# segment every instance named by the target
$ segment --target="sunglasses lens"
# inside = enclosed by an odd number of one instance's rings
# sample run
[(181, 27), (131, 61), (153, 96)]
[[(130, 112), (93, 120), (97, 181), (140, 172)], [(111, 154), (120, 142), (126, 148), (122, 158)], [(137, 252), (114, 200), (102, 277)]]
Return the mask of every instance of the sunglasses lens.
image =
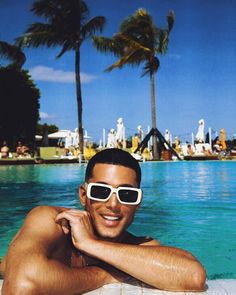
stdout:
[(119, 191), (119, 197), (122, 202), (131, 203), (135, 203), (137, 201), (138, 197), (138, 191), (133, 190), (121, 189)]
[(110, 195), (111, 189), (107, 187), (95, 185), (92, 185), (91, 188), (90, 193), (92, 197), (98, 199), (102, 200), (106, 199)]

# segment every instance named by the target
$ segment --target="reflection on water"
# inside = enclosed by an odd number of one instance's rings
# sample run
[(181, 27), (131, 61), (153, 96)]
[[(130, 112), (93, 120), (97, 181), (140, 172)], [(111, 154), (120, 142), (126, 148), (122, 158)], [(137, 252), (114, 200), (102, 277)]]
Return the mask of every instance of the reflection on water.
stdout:
[[(142, 185), (144, 192), (144, 198), (142, 206), (138, 211), (134, 223), (130, 228), (134, 233), (152, 236), (165, 244), (181, 247), (193, 252), (203, 263), (207, 270), (208, 278), (236, 278), (236, 230), (234, 224), (236, 224), (236, 162), (211, 162), (204, 162), (142, 163), (143, 178)], [(77, 164), (72, 165), (16, 166), (0, 166), (0, 219), (1, 223), (0, 232), (1, 243), (0, 250), (0, 256), (3, 256), (10, 240), (19, 227), (28, 211), (35, 206), (45, 204), (72, 207), (79, 207), (77, 192), (78, 185), (83, 181), (85, 166)]]

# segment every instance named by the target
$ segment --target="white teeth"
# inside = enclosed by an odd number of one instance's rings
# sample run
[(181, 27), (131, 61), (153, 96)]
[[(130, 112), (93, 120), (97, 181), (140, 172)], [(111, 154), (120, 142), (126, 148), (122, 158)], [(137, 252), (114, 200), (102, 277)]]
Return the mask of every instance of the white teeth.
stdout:
[(104, 215), (103, 217), (108, 220), (113, 220), (111, 221), (115, 220), (118, 220), (120, 218), (118, 217), (110, 216), (106, 216)]

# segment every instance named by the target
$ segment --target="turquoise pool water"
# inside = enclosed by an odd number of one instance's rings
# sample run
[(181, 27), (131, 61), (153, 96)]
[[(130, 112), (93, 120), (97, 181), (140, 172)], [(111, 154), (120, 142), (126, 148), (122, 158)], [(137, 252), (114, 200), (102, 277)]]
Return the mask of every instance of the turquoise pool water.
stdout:
[[(153, 236), (164, 244), (180, 247), (190, 251), (199, 258), (206, 268), (209, 279), (220, 278), (236, 278), (236, 162), (210, 161), (208, 162), (174, 162), (142, 163), (143, 178), (142, 185), (145, 195), (143, 203), (130, 230), (135, 233)], [(73, 164), (66, 165), (43, 165), (21, 166), (0, 166), (0, 257), (5, 254), (9, 242), (21, 224), (23, 219), (28, 211), (35, 206), (45, 204), (72, 207), (80, 207), (77, 197), (77, 186), (83, 180), (85, 165)]]

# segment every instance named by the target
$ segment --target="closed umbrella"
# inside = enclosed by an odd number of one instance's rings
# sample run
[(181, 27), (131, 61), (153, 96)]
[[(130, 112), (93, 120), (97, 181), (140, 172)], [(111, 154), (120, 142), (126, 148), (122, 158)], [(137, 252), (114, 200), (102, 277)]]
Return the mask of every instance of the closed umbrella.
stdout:
[(198, 123), (199, 123), (198, 131), (196, 135), (196, 139), (197, 139), (199, 143), (203, 143), (204, 141), (204, 128), (205, 122), (204, 124), (204, 119), (200, 119)]
[(108, 134), (107, 143), (107, 148), (114, 148), (116, 145), (115, 132), (114, 128), (113, 130), (112, 128)]
[(117, 125), (116, 140), (119, 141), (121, 143), (124, 139), (124, 128), (123, 119), (121, 118), (120, 117), (117, 121)]

